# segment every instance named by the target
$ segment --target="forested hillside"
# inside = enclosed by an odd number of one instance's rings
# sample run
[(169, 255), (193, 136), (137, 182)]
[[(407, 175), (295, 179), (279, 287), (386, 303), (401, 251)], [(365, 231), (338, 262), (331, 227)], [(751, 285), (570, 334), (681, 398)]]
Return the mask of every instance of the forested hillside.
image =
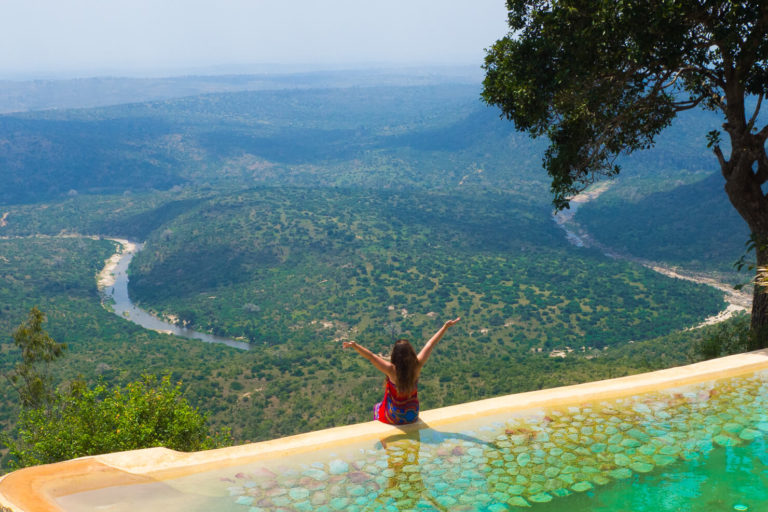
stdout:
[[(685, 331), (723, 308), (722, 294), (708, 287), (666, 278), (634, 263), (607, 258), (600, 250), (571, 247), (553, 220), (547, 177), (540, 168), (542, 145), (518, 133), (493, 110), (479, 104), (479, 87), (461, 84), (408, 87), (367, 87), (238, 92), (78, 110), (55, 110), (0, 116), (0, 325), (0, 371), (7, 371), (20, 357), (9, 335), (34, 304), (49, 315), (48, 332), (69, 346), (68, 355), (53, 368), (60, 383), (80, 375), (122, 384), (146, 372), (182, 378), (189, 399), (211, 414), (215, 425), (231, 425), (237, 441), (262, 439), (366, 419), (381, 390), (381, 378), (353, 354), (342, 351), (339, 339), (354, 338), (376, 351), (386, 351), (394, 336), (408, 337), (419, 344), (449, 317), (463, 317), (441, 344), (419, 382), (425, 408), (680, 364), (699, 357), (694, 347), (707, 333), (701, 330)], [(695, 125), (677, 124), (657, 150), (625, 162), (626, 176), (594, 203), (583, 207), (576, 218), (604, 243), (639, 256), (707, 268), (722, 266), (743, 245), (739, 224), (720, 212), (718, 182), (710, 176)], [(253, 344), (248, 352), (147, 331), (109, 312), (97, 292), (95, 276), (116, 246), (101, 235), (147, 242), (130, 269), (130, 296), (143, 307), (203, 331), (244, 338)], [(0, 422), (9, 429), (17, 408), (7, 382), (0, 381)], [(550, 357), (551, 349), (574, 348), (565, 358)]]
[[(215, 425), (232, 427), (236, 441), (265, 439), (329, 426), (369, 420), (370, 406), (380, 398), (381, 378), (359, 358), (342, 350), (332, 330), (310, 325), (296, 328), (278, 344), (258, 344), (248, 352), (147, 331), (103, 309), (95, 287), (94, 274), (114, 247), (113, 242), (76, 238), (28, 238), (0, 241), (3, 306), (0, 315), (0, 329), (9, 334), (26, 315), (28, 308), (36, 304), (49, 315), (45, 327), (57, 341), (68, 343), (67, 355), (52, 368), (58, 382), (65, 382), (81, 374), (91, 382), (99, 378), (108, 383), (126, 383), (147, 372), (159, 375), (167, 373), (184, 382), (185, 397), (211, 415)], [(436, 351), (420, 382), (425, 409), (502, 394), (622, 375), (689, 361), (696, 356), (692, 344), (703, 335), (701, 331), (691, 331), (658, 340), (625, 344), (603, 351), (576, 352), (565, 359), (551, 358), (547, 352), (537, 353), (509, 344), (508, 339), (468, 332), (468, 328), (457, 326)], [(5, 399), (0, 404), (0, 422), (8, 430), (18, 409), (6, 381), (1, 382)], [(4, 373), (18, 360), (19, 352), (6, 336), (0, 350), (0, 368)], [(385, 350), (392, 337), (383, 324), (364, 338), (374, 350)], [(437, 320), (419, 315), (424, 321), (411, 328), (415, 341), (436, 329)], [(399, 312), (392, 312), (392, 324), (403, 327)], [(473, 316), (471, 310), (464, 318), (469, 324)]]
[[(124, 193), (208, 183), (319, 186), (354, 186), (384, 188), (484, 187), (514, 189), (508, 180), (510, 169), (534, 179), (538, 160), (534, 144), (498, 120), (497, 112), (480, 104), (475, 86), (446, 86), (251, 92), (208, 95), (161, 102), (72, 111), (49, 111), (0, 117), (0, 128), (4, 141), (0, 148), (0, 176), (7, 185), (0, 192), (0, 205), (53, 199), (77, 193)], [(519, 177), (513, 180), (517, 186), (528, 183)], [(534, 190), (528, 184), (521, 192)]]
[(723, 190), (723, 178), (718, 172), (701, 176), (697, 182), (682, 184), (670, 190), (644, 193), (633, 186), (630, 177), (605, 194), (600, 201), (586, 206), (577, 213), (577, 218), (602, 242), (617, 250), (654, 261), (664, 261), (694, 270), (714, 270), (722, 272), (734, 272), (733, 265), (744, 252), (749, 236), (749, 229), (729, 202)]
[(181, 215), (148, 238), (147, 248), (135, 258), (130, 293), (146, 308), (175, 316), (199, 329), (273, 345), (291, 337), (291, 330), (314, 327), (320, 337), (356, 336), (371, 341), (381, 339), (385, 324), (396, 323), (405, 336), (423, 337), (444, 318), (465, 314), (464, 328), (481, 340), (469, 353), (492, 352), (500, 346), (507, 350), (585, 345), (602, 347), (634, 339), (645, 339), (696, 324), (696, 320), (722, 308), (720, 292), (670, 280), (645, 269), (611, 261), (594, 252), (573, 250), (548, 216), (546, 204), (519, 202), (505, 194), (476, 196), (433, 193), (384, 193), (290, 189), (260, 189), (217, 197)]

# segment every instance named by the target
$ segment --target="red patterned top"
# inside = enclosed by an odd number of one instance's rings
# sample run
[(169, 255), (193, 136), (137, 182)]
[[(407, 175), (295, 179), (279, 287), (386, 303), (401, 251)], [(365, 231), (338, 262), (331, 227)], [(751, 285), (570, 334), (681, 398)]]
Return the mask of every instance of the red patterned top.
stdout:
[(385, 392), (383, 400), (374, 406), (374, 419), (389, 424), (402, 424), (413, 423), (418, 419), (419, 405), (417, 390), (416, 388), (409, 394), (400, 394), (393, 382), (387, 377), (385, 385)]

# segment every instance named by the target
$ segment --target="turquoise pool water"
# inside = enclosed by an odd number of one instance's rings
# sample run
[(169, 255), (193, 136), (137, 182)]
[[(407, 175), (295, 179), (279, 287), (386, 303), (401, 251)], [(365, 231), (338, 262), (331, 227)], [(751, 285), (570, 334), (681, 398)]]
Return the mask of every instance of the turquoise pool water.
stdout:
[[(228, 469), (149, 485), (82, 493), (60, 499), (62, 505), (73, 511), (102, 509), (111, 504), (114, 511), (120, 499), (144, 510), (207, 510), (249, 512), (272, 510), (291, 511), (435, 510), (500, 511), (527, 508), (543, 511), (701, 511), (768, 510), (768, 412), (768, 370), (748, 375), (645, 395), (561, 408), (518, 412), (434, 429), (427, 427), (417, 432), (399, 434), (379, 441)], [(138, 493), (149, 498), (140, 504), (126, 497)], [(179, 508), (173, 508), (174, 496), (178, 496)]]

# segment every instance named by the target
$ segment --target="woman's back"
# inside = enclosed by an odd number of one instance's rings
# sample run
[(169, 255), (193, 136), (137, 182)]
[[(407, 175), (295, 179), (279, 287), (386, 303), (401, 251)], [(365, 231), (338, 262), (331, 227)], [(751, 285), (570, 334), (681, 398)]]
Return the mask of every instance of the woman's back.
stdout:
[(415, 385), (411, 391), (403, 393), (399, 391), (395, 384), (387, 377), (385, 383), (385, 392), (383, 400), (374, 407), (374, 419), (391, 424), (405, 424), (415, 422), (418, 418), (419, 408), (418, 393)]

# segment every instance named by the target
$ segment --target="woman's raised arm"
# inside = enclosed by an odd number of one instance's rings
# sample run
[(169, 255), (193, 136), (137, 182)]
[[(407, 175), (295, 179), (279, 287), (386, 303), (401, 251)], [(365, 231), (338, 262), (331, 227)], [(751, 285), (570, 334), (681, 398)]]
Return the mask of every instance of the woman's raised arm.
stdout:
[(417, 357), (420, 367), (424, 365), (428, 359), (434, 347), (444, 335), (448, 328), (456, 324), (460, 319), (460, 317), (453, 320), (448, 321), (432, 336), (419, 353)]
[(342, 345), (345, 348), (352, 347), (362, 356), (369, 361), (379, 370), (386, 375), (392, 380), (396, 380), (395, 366), (390, 362), (375, 354), (366, 348), (359, 345), (354, 341), (344, 341)]

